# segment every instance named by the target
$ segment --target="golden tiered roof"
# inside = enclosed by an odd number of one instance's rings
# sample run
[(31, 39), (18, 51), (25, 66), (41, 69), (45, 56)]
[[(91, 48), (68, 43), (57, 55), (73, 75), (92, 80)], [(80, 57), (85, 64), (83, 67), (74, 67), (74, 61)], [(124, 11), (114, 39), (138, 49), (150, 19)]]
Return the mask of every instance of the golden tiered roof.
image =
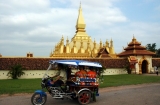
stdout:
[(79, 11), (79, 12), (76, 25), (76, 31), (74, 37), (69, 42), (68, 38), (67, 36), (66, 45), (64, 45), (64, 39), (63, 35), (59, 43), (55, 46), (54, 51), (51, 52), (50, 57), (62, 58), (66, 57), (73, 58), (71, 57), (76, 58), (84, 58), (93, 57), (97, 57), (97, 55), (102, 47), (105, 47), (109, 53), (113, 55), (115, 54), (113, 46), (113, 42), (111, 39), (110, 44), (107, 40), (106, 43), (104, 46), (102, 46), (103, 44), (101, 40), (99, 44), (95, 41), (96, 40), (92, 41), (91, 37), (87, 34), (85, 29), (86, 27), (86, 25), (83, 17), (81, 5), (80, 4)]
[(120, 57), (128, 56), (137, 55), (154, 55), (156, 54), (150, 51), (146, 50), (146, 47), (142, 46), (141, 47), (141, 43), (137, 41), (135, 37), (134, 36), (131, 42), (130, 42), (126, 48), (123, 49), (126, 50), (117, 55)]

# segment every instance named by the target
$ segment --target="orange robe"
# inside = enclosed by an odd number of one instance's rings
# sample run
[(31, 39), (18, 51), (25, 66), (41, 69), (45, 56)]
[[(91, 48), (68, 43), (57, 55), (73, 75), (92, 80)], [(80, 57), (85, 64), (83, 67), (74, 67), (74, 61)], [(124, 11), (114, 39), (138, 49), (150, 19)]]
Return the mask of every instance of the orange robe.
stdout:
[(94, 71), (88, 71), (88, 74), (87, 72), (88, 77), (92, 78), (96, 78), (96, 72)]
[(86, 77), (87, 75), (87, 71), (83, 70), (81, 70), (77, 72), (76, 71), (75, 76), (82, 77)]

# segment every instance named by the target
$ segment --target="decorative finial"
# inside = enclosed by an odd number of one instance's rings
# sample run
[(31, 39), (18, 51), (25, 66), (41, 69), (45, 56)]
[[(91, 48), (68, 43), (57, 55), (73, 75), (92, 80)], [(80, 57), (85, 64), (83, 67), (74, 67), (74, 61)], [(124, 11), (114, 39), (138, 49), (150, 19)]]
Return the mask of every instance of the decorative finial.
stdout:
[(102, 43), (102, 40), (100, 38), (100, 43)]
[(79, 7), (81, 10), (81, 0), (80, 3), (80, 7)]
[(133, 35), (133, 39), (135, 39), (134, 33)]

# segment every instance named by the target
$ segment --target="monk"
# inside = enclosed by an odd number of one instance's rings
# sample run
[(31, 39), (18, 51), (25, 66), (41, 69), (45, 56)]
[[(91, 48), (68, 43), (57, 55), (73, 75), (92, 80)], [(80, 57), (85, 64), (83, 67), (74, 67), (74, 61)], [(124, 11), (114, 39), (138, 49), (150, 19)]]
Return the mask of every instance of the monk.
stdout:
[(96, 78), (96, 74), (97, 75), (95, 71), (94, 72), (93, 67), (88, 68), (91, 69), (87, 72), (87, 76), (91, 78)]
[(87, 73), (86, 69), (85, 71), (82, 65), (81, 67), (80, 65), (79, 70), (81, 70), (77, 72), (76, 71), (75, 76), (82, 77), (86, 77)]

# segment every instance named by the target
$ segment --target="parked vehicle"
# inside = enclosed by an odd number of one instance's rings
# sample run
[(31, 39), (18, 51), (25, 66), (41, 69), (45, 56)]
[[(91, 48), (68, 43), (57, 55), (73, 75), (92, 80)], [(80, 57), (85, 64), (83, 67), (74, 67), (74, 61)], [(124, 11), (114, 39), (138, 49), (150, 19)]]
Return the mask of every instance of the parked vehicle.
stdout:
[[(35, 105), (43, 105), (46, 103), (47, 99), (47, 95), (45, 91), (45, 89), (48, 91), (52, 98), (57, 99), (63, 99), (68, 98), (74, 100), (78, 100), (78, 101), (81, 105), (85, 105), (89, 103), (91, 102), (89, 101), (96, 101), (96, 96), (99, 96), (98, 90), (99, 86), (99, 82), (100, 72), (102, 69), (102, 65), (96, 62), (92, 62), (81, 60), (52, 60), (49, 62), (49, 66), (47, 70), (44, 74), (41, 84), (42, 90), (36, 90), (32, 96), (31, 99), (32, 104)], [(56, 87), (51, 83), (52, 79), (48, 74), (49, 70), (54, 68), (58, 65), (56, 64), (62, 64), (64, 68), (62, 69), (66, 69), (66, 73), (70, 72), (68, 68), (70, 68), (70, 70), (76, 70), (81, 66), (85, 67), (85, 69), (89, 69), (89, 67), (93, 67), (96, 71), (97, 75), (96, 77), (90, 77), (87, 75), (84, 77), (79, 77), (74, 75), (76, 74), (72, 73), (70, 74), (67, 80), (72, 82), (72, 84), (65, 84), (59, 87)]]

